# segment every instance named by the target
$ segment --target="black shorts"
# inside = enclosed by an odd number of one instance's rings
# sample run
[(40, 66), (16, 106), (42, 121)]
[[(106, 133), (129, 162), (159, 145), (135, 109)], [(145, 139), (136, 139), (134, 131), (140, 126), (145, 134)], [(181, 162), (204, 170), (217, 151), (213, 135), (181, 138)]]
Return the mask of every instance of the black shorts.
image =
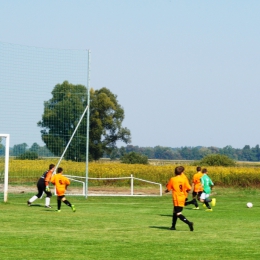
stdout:
[(198, 201), (199, 200), (202, 193), (202, 191), (196, 192), (193, 191), (192, 194), (193, 198), (197, 197)]
[(183, 208), (184, 207), (178, 206), (174, 206), (174, 213), (176, 214), (182, 212)]
[(57, 200), (61, 200), (66, 196), (64, 195), (60, 196), (57, 196)]
[(51, 198), (52, 197), (52, 193), (50, 191), (46, 191), (46, 189), (45, 182), (43, 178), (40, 178), (37, 183), (38, 194), (37, 192), (36, 196), (39, 198), (41, 198), (43, 194), (44, 193), (45, 193), (47, 197)]

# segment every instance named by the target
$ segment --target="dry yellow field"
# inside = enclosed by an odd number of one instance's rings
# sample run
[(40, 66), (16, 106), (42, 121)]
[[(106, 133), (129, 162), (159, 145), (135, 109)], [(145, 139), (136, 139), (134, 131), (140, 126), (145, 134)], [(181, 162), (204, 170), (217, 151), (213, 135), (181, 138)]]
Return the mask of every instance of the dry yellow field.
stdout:
[[(137, 178), (140, 178), (164, 184), (168, 181), (168, 179), (174, 175), (174, 168), (177, 166), (173, 164), (157, 165), (151, 164), (147, 165), (131, 164), (123, 164), (119, 162), (90, 162), (88, 166), (88, 176), (97, 178), (112, 177), (128, 177), (132, 175)], [(243, 167), (207, 167), (209, 175), (216, 185), (227, 186), (239, 186), (243, 187), (254, 186), (260, 186), (260, 167)], [(37, 179), (48, 167), (49, 163), (58, 163), (54, 160), (20, 160), (10, 159), (9, 176), (11, 178), (27, 180)], [(80, 176), (86, 176), (86, 163), (67, 161), (62, 161), (60, 165), (64, 170), (64, 174)], [(190, 180), (196, 171), (196, 166), (185, 165), (185, 173)]]

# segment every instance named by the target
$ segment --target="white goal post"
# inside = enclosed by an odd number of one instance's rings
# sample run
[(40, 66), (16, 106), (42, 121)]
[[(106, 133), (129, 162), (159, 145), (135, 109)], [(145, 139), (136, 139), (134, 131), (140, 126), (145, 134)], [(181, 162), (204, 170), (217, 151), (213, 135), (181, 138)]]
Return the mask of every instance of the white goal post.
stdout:
[(8, 184), (9, 166), (9, 153), (10, 139), (10, 135), (8, 134), (0, 134), (0, 139), (5, 138), (5, 146), (4, 163), (4, 202), (7, 202), (8, 196)]

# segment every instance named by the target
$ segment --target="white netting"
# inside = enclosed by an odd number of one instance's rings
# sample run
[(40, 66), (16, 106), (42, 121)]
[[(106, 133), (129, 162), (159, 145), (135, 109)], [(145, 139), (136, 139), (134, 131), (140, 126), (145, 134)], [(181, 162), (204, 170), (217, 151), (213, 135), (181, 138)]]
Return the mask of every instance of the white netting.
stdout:
[[(33, 186), (35, 192), (35, 183), (44, 171), (48, 169), (49, 163), (57, 164), (84, 110), (88, 106), (89, 96), (89, 50), (70, 50), (48, 49), (18, 45), (0, 42), (0, 79), (1, 95), (0, 110), (3, 112), (0, 114), (1, 132), (9, 133), (11, 137), (10, 144), (10, 161), (9, 182), (10, 186)], [(64, 157), (73, 161), (79, 161), (87, 163), (87, 136), (88, 113), (86, 113)], [(27, 166), (26, 159), (34, 160), (37, 159), (33, 168)], [(42, 164), (37, 160), (47, 160)]]

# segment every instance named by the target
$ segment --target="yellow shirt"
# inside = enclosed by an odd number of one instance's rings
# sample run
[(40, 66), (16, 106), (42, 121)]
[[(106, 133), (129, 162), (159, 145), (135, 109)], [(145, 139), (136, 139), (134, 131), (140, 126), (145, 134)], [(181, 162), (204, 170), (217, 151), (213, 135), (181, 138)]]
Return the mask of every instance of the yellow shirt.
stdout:
[(69, 179), (61, 174), (58, 173), (53, 176), (52, 175), (51, 182), (51, 183), (55, 185), (56, 187), (56, 191), (58, 196), (63, 196), (65, 193), (67, 186), (71, 184), (70, 183)]
[(172, 195), (174, 206), (177, 206), (184, 207), (187, 191), (191, 190), (191, 187), (189, 183), (187, 178), (183, 177), (183, 175), (182, 174), (171, 178), (166, 186), (168, 191), (172, 190)]

